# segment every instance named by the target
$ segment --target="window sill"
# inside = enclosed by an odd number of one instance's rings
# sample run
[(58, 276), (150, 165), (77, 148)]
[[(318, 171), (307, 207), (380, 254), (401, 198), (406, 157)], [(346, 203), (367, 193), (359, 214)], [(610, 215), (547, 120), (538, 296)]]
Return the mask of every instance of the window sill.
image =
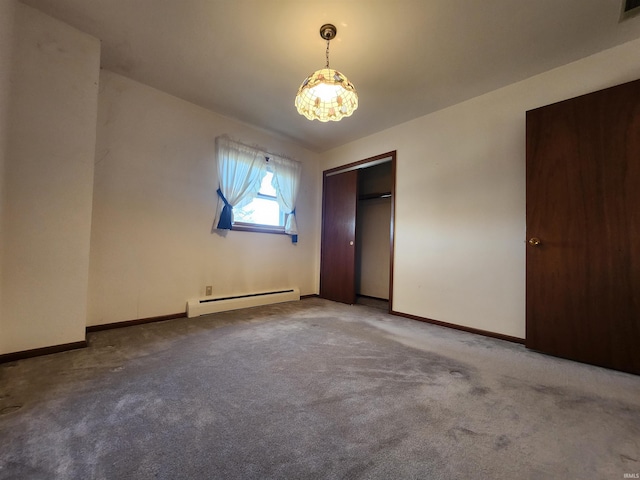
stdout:
[(233, 231), (241, 231), (252, 232), (265, 233), (286, 235), (283, 227), (267, 225), (252, 224), (239, 222), (234, 222), (232, 228)]

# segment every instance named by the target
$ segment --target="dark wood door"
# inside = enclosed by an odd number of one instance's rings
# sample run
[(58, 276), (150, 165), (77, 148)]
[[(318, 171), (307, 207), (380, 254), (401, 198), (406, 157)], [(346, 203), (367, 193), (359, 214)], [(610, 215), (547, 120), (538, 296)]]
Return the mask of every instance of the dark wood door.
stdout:
[(527, 161), (526, 184), (527, 189), (526, 322), (526, 347), (553, 355), (633, 373), (640, 374), (640, 80), (527, 112)]
[(355, 303), (355, 245), (358, 174), (356, 169), (342, 173), (331, 175), (325, 175), (323, 185), (323, 211), (321, 257), (320, 288), (320, 297), (349, 304)]

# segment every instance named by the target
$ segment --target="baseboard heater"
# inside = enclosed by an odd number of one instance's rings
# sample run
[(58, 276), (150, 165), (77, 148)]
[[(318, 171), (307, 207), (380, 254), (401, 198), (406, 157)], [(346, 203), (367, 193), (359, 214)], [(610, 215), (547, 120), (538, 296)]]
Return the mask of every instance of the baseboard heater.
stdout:
[(232, 296), (218, 297), (208, 297), (187, 301), (187, 316), (190, 318), (202, 315), (238, 309), (272, 304), (284, 302), (300, 300), (300, 293), (298, 287), (290, 289), (262, 292)]

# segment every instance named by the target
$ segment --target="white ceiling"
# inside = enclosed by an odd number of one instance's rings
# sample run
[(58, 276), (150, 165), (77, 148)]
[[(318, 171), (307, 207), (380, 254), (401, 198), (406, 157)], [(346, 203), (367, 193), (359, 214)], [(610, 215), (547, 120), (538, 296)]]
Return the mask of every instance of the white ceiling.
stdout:
[[(619, 23), (622, 0), (152, 0), (22, 0), (23, 2), (102, 40), (102, 67), (233, 118), (279, 133), (314, 151), (321, 152), (613, 46), (640, 37), (640, 16)], [(359, 92), (359, 109), (350, 117), (338, 122), (321, 123), (299, 116), (293, 104), (295, 93), (306, 76), (325, 65), (325, 41), (320, 38), (319, 29), (323, 23), (334, 23), (339, 31), (330, 48), (331, 66), (346, 75)]]

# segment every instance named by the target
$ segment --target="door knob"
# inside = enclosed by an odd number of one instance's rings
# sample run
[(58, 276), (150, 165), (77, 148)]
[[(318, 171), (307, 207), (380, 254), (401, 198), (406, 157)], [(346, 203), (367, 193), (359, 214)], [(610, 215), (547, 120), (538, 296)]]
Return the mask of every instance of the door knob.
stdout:
[(531, 246), (537, 246), (541, 244), (541, 240), (540, 239), (536, 237), (532, 237), (528, 242)]
[(350, 246), (353, 246), (354, 244), (353, 240), (352, 242), (351, 240), (349, 243)]

